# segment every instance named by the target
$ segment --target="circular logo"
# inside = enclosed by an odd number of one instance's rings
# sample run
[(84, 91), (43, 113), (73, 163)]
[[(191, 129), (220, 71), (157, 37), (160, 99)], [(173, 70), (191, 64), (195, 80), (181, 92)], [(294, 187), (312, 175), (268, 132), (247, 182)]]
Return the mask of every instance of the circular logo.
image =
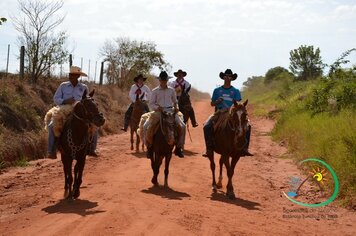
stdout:
[[(307, 207), (319, 207), (327, 205), (332, 202), (336, 198), (339, 191), (339, 182), (337, 177), (334, 171), (328, 164), (321, 160), (316, 158), (309, 158), (299, 162), (300, 165), (313, 164), (315, 166), (307, 166), (308, 172), (308, 176), (303, 180), (297, 177), (292, 177), (290, 184), (290, 190), (288, 193), (282, 192), (287, 199), (296, 204)], [(333, 180), (334, 184), (333, 190), (332, 194), (327, 200), (316, 203), (308, 203), (299, 201), (294, 198), (301, 195), (300, 192), (301, 187), (305, 184), (308, 179), (310, 179), (318, 186), (321, 191), (324, 185), (331, 179)], [(314, 191), (309, 191), (312, 192)]]

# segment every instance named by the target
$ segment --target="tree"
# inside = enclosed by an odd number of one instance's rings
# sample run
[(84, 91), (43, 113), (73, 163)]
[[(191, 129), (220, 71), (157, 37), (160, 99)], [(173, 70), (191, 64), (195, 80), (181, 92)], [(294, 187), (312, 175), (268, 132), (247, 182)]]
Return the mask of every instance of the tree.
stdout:
[(309, 46), (303, 45), (296, 49), (290, 51), (290, 67), (291, 72), (295, 75), (297, 79), (301, 80), (305, 80), (317, 78), (317, 77), (322, 75), (323, 69), (325, 66), (322, 61), (320, 54), (320, 50), (318, 47), (314, 52), (314, 46)]
[(293, 76), (288, 70), (283, 67), (278, 66), (273, 68), (272, 68), (267, 71), (265, 75), (265, 83), (269, 83), (274, 80), (280, 80), (280, 79), (293, 77)]
[(2, 17), (0, 17), (0, 24), (1, 26), (3, 22), (4, 23), (8, 20), (6, 18)]
[(154, 67), (158, 67), (160, 69), (167, 69), (170, 65), (163, 59), (163, 54), (156, 49), (156, 44), (152, 42), (142, 42), (134, 40), (130, 40), (129, 38), (121, 37), (122, 38), (117, 38), (113, 41), (106, 41), (103, 47), (100, 51), (100, 54), (105, 57), (105, 61), (107, 61), (108, 65), (106, 73), (108, 79), (108, 83), (116, 83), (122, 87), (131, 84), (131, 78), (139, 73), (148, 74)]
[(342, 64), (346, 64), (350, 62), (350, 60), (346, 59), (351, 53), (351, 52), (356, 51), (356, 48), (353, 48), (346, 51), (331, 65), (329, 70), (328, 75), (330, 78), (334, 78), (338, 71), (342, 70), (341, 67)]
[(52, 1), (48, 2), (39, 0), (18, 0), (20, 15), (13, 18), (16, 30), (20, 33), (19, 40), (20, 44), (25, 46), (25, 50), (26, 72), (29, 74), (31, 83), (36, 83), (39, 78), (46, 73), (49, 74), (52, 66), (58, 64), (62, 64), (68, 56), (68, 51), (65, 47), (67, 36), (65, 31), (55, 32), (55, 29), (64, 21), (64, 16), (57, 16), (58, 11), (63, 7), (63, 1)]

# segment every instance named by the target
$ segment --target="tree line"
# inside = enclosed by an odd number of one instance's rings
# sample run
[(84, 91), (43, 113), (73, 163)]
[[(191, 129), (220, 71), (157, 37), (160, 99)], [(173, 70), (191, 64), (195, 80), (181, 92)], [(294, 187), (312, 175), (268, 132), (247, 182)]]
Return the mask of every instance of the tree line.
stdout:
[[(64, 6), (63, 0), (58, 1), (26, 0), (18, 0), (18, 4), (19, 14), (10, 18), (19, 34), (18, 39), (20, 46), (24, 46), (25, 50), (25, 61), (24, 66), (26, 74), (30, 83), (36, 84), (39, 79), (50, 74), (54, 66), (63, 64), (68, 60), (69, 52), (67, 45), (68, 35), (66, 31), (57, 30), (66, 17), (59, 14), (59, 10)], [(154, 42), (148, 42), (133, 40), (126, 37), (118, 37), (118, 38), (106, 41), (98, 54), (103, 57), (103, 61), (106, 65), (105, 73), (109, 84), (116, 84), (120, 87), (126, 87), (131, 83), (131, 79), (138, 73), (148, 74), (155, 66), (161, 69), (166, 69), (170, 68), (169, 63), (165, 61), (163, 53), (158, 51)], [(6, 21), (6, 18), (0, 18), (0, 25)]]

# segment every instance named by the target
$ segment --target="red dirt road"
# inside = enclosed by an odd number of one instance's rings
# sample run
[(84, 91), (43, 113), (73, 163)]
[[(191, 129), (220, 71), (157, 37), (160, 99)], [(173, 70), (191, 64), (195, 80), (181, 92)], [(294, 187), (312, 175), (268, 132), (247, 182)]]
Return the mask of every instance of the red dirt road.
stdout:
[[(102, 156), (98, 158), (88, 158), (84, 173), (80, 199), (70, 202), (62, 200), (64, 183), (61, 162), (57, 160), (39, 160), (24, 168), (12, 168), (0, 175), (0, 235), (356, 235), (356, 214), (332, 204), (314, 211), (291, 203), (280, 192), (288, 191), (290, 178), (300, 173), (293, 161), (277, 158), (287, 150), (272, 141), (268, 133), (273, 128), (273, 122), (265, 119), (252, 118), (253, 129), (250, 149), (256, 156), (241, 158), (236, 167), (233, 183), (237, 200), (228, 200), (225, 195), (226, 174), (223, 181), (224, 188), (216, 194), (211, 193), (211, 175), (209, 161), (200, 155), (204, 150), (202, 125), (212, 110), (207, 101), (194, 103), (200, 127), (194, 129), (190, 128), (193, 141), (191, 143), (187, 134), (185, 158), (181, 159), (174, 156), (170, 164), (169, 185), (171, 189), (153, 188), (151, 182), (152, 173), (149, 161), (143, 153), (136, 153), (129, 150), (129, 133), (105, 137), (99, 140), (99, 147)], [(163, 166), (158, 180), (163, 184)]]

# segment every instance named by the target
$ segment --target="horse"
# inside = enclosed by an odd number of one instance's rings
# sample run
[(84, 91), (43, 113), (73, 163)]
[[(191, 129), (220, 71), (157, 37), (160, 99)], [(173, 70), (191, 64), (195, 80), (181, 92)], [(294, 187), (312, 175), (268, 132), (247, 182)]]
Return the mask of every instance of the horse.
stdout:
[[(133, 105), (133, 109), (129, 125), (130, 125), (131, 149), (132, 151), (134, 148), (133, 144), (134, 142), (134, 132), (136, 135), (136, 152), (140, 151), (139, 150), (140, 139), (138, 134), (137, 131), (142, 114), (143, 114), (147, 111), (145, 111), (145, 105), (146, 107), (145, 101), (141, 100), (144, 98), (145, 93), (143, 93), (140, 98), (138, 93), (136, 96), (136, 100)], [(142, 151), (144, 151), (144, 144), (142, 141)]]
[(191, 117), (194, 116), (194, 113), (192, 114), (193, 109), (192, 106), (188, 92), (190, 91), (191, 87), (190, 85), (186, 91), (185, 89), (185, 85), (183, 85), (181, 93), (178, 100), (179, 111), (183, 114), (183, 120), (186, 125), (190, 117), (191, 121), (193, 121), (193, 118), (195, 122), (195, 117)]
[[(232, 179), (234, 172), (235, 167), (241, 156), (241, 155), (245, 141), (245, 136), (248, 129), (248, 122), (246, 106), (247, 106), (248, 101), (247, 99), (244, 103), (233, 101), (233, 105), (229, 108), (228, 112), (221, 114), (221, 120), (220, 124), (215, 126), (214, 133), (214, 151), (221, 155), (220, 162), (220, 172), (219, 181), (216, 185), (215, 174), (215, 170), (214, 155), (210, 156), (209, 157), (213, 180), (212, 183), (212, 189), (215, 194), (217, 192), (217, 188), (221, 188), (222, 172), (222, 165), (224, 164), (227, 170), (228, 182), (226, 187), (227, 189), (226, 195), (231, 199), (235, 199), (235, 195), (234, 190), (232, 183)], [(231, 164), (230, 161), (230, 156), (231, 158)]]
[[(94, 101), (93, 97), (95, 90), (93, 90), (87, 97), (87, 91), (85, 90), (81, 101), (75, 104), (72, 112), (68, 118), (64, 126), (60, 137), (59, 138), (59, 148), (61, 155), (61, 159), (63, 166), (65, 180), (64, 189), (64, 197), (68, 199), (77, 199), (80, 195), (80, 186), (82, 182), (82, 176), (85, 164), (86, 156), (91, 140), (89, 131), (90, 125), (94, 125), (98, 127), (102, 126), (106, 122), (103, 114), (99, 112), (97, 105)], [(74, 183), (72, 188), (73, 177), (72, 176), (72, 164), (73, 160), (77, 160), (74, 169)]]
[(165, 176), (164, 183), (164, 187), (168, 187), (168, 182), (169, 166), (172, 155), (172, 151), (175, 144), (175, 136), (176, 138), (175, 129), (175, 117), (176, 113), (171, 109), (169, 110), (165, 110), (161, 112), (160, 121), (158, 129), (154, 136), (153, 141), (153, 156), (151, 159), (151, 167), (153, 171), (153, 176), (151, 181), (154, 186), (158, 186), (158, 181), (157, 179), (159, 172), (160, 167), (164, 157), (165, 159), (165, 168), (164, 172)]

